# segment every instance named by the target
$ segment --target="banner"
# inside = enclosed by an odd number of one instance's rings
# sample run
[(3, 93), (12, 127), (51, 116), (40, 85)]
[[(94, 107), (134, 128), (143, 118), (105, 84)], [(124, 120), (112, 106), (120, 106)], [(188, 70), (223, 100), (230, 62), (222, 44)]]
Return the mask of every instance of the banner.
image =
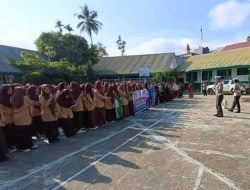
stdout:
[(147, 90), (145, 89), (143, 90), (138, 90), (132, 93), (132, 97), (134, 106), (134, 110), (135, 114), (137, 114), (149, 108), (149, 104), (148, 100), (149, 98), (149, 94)]

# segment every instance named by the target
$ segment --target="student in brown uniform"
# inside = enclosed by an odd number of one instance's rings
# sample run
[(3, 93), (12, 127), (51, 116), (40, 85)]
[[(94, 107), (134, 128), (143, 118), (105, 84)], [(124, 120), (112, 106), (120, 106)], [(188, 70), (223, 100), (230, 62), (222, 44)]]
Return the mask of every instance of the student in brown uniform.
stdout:
[(74, 126), (76, 130), (77, 131), (78, 131), (84, 127), (83, 124), (83, 120), (84, 112), (83, 114), (84, 109), (83, 102), (83, 94), (81, 90), (80, 85), (76, 82), (71, 82), (70, 85), (70, 90), (73, 98), (76, 103), (76, 106), (72, 108), (74, 119)]
[(0, 162), (3, 162), (8, 160), (9, 159), (7, 155), (8, 154), (8, 150), (5, 138), (3, 128), (4, 130), (5, 124), (5, 120), (4, 115), (2, 111), (2, 103), (0, 100)]
[(114, 94), (112, 85), (109, 85), (107, 88), (106, 93), (105, 95), (111, 99), (106, 99), (105, 102), (106, 118), (107, 121), (110, 122), (114, 120), (115, 120), (115, 113), (114, 98)]
[(47, 84), (43, 84), (41, 87), (41, 95), (39, 96), (39, 100), (41, 104), (42, 120), (42, 124), (46, 137), (47, 138), (48, 138), (49, 143), (54, 143), (60, 140), (56, 137), (58, 137), (59, 133), (57, 126), (56, 108), (56, 104), (54, 99), (54, 95), (51, 93), (51, 89), (49, 85)]
[(120, 84), (118, 88), (118, 91), (120, 95), (122, 102), (124, 117), (128, 117), (130, 113), (129, 112), (128, 99), (126, 89), (125, 84)]
[(13, 107), (13, 117), (15, 126), (16, 144), (16, 148), (22, 151), (27, 152), (31, 150), (31, 148), (37, 148), (37, 145), (33, 145), (32, 138), (31, 124), (32, 122), (31, 110), (33, 106), (40, 106), (40, 103), (32, 100), (26, 96), (26, 91), (25, 87), (19, 86), (15, 87), (13, 96), (11, 97), (10, 101)]
[(86, 128), (89, 129), (96, 129), (97, 127), (96, 128), (95, 111), (94, 94), (93, 95), (92, 87), (90, 83), (86, 83), (85, 85), (85, 89), (86, 95), (84, 101), (84, 105), (86, 109), (86, 117), (87, 123)]
[[(43, 133), (42, 126), (41, 109), (41, 105), (34, 105), (31, 110), (32, 120), (32, 136), (37, 137), (38, 139), (39, 134), (42, 135)], [(34, 101), (39, 102), (39, 88), (37, 86), (33, 85), (29, 85), (27, 89), (27, 95), (30, 99)]]
[(85, 84), (81, 84), (80, 86), (82, 93), (83, 108), (83, 126), (85, 130), (87, 127), (86, 128), (87, 124), (87, 110), (85, 104), (86, 99), (86, 95)]
[(64, 133), (66, 137), (70, 137), (75, 135), (76, 133), (76, 131), (74, 127), (73, 115), (72, 108), (73, 107), (76, 105), (76, 102), (74, 101), (70, 92), (70, 90), (66, 89), (64, 89), (58, 94), (56, 98), (56, 102), (58, 103), (58, 118), (60, 121), (60, 125), (62, 126), (63, 130)]
[(7, 144), (9, 150), (12, 152), (16, 150), (15, 147), (15, 138), (14, 133), (15, 133), (14, 129), (15, 129), (14, 125), (13, 116), (13, 108), (10, 102), (10, 98), (13, 94), (14, 91), (12, 86), (7, 84), (3, 85), (2, 84), (2, 88), (0, 96), (0, 100), (2, 104), (2, 112), (5, 119), (5, 126), (3, 129)]
[(104, 101), (107, 99), (111, 99), (105, 96), (104, 95), (103, 90), (103, 86), (101, 81), (99, 80), (95, 82), (94, 97), (95, 106), (96, 118), (96, 124), (99, 126), (104, 125), (106, 121), (106, 117), (105, 106)]
[(130, 115), (134, 115), (134, 107), (132, 95), (133, 91), (134, 88), (135, 90), (135, 84), (133, 83), (131, 83), (127, 85), (127, 95), (129, 103), (128, 106), (129, 104), (129, 111)]

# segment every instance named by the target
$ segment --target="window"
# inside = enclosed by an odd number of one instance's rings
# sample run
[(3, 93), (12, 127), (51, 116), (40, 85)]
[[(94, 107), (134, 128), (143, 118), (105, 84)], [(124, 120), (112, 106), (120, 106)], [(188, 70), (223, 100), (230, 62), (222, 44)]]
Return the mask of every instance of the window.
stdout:
[(231, 78), (231, 69), (226, 69), (222, 70), (217, 70), (217, 76), (221, 76), (225, 79), (227, 79)]
[(189, 72), (187, 73), (186, 74), (186, 81), (189, 82), (193, 82), (197, 81), (197, 72)]
[(211, 80), (212, 76), (212, 71), (202, 71), (202, 79), (203, 81), (210, 80)]
[(238, 68), (237, 71), (237, 75), (249, 75), (249, 69), (247, 68)]
[(229, 81), (228, 80), (224, 80), (223, 83), (223, 84), (227, 85), (225, 84), (229, 84)]

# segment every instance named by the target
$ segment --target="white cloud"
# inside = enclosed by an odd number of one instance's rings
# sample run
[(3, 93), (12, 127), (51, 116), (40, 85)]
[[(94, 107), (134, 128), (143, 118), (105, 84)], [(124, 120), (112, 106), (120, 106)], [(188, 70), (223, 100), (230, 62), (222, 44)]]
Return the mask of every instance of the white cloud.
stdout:
[[(191, 46), (197, 43), (193, 40), (188, 38), (175, 38), (171, 39), (163, 38), (155, 38), (153, 39), (152, 39), (142, 42), (134, 47), (126, 48), (125, 56), (126, 55), (134, 55), (145, 54), (162, 53), (175, 52), (176, 54), (180, 54), (185, 52), (186, 46), (188, 42), (190, 45)], [(120, 51), (114, 48), (107, 48), (107, 50), (109, 54), (109, 56), (118, 56), (120, 55)]]
[(26, 34), (19, 32), (20, 31), (16, 28), (11, 28), (7, 31), (8, 30), (0, 32), (0, 44), (11, 46), (28, 49), (34, 50), (36, 49), (36, 45), (35, 47), (34, 42), (31, 37)]
[(234, 0), (231, 0), (224, 3), (216, 5), (209, 13), (209, 16), (211, 20), (210, 24), (213, 29), (218, 29), (231, 28), (235, 27), (240, 26), (245, 22), (250, 15), (250, 1), (241, 2), (241, 3)]

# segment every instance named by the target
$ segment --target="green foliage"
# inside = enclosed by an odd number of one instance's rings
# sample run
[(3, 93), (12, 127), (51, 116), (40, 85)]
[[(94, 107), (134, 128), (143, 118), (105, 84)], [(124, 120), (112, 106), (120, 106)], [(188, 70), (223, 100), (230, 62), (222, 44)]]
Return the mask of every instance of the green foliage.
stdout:
[(29, 72), (25, 75), (22, 77), (22, 82), (25, 83), (29, 83), (37, 85), (39, 85), (43, 83), (49, 83), (49, 78), (41, 73), (36, 71), (32, 72)]
[(65, 81), (69, 82), (77, 77), (77, 81), (78, 80), (82, 79), (80, 78), (86, 76), (87, 68), (91, 67), (92, 64), (88, 63), (88, 66), (84, 65), (75, 66), (71, 66), (67, 60), (64, 60), (52, 62), (48, 62), (40, 59), (36, 54), (32, 54), (25, 52), (21, 52), (21, 55), (23, 59), (23, 61), (12, 61), (12, 63), (15, 67), (19, 68), (25, 73), (27, 73), (21, 78), (22, 82), (28, 82), (37, 84), (48, 83), (53, 83), (60, 80), (61, 81)]
[(163, 72), (161, 72), (151, 73), (152, 79), (155, 82), (172, 82), (176, 81), (178, 72), (177, 71), (176, 69), (169, 69)]
[(160, 72), (156, 72), (151, 74), (152, 77), (152, 81), (156, 82), (159, 83), (157, 82), (162, 82), (162, 73)]
[(250, 36), (247, 37), (247, 42), (250, 42)]
[(60, 32), (43, 32), (38, 38), (35, 42), (39, 52), (42, 55), (49, 57), (51, 61), (59, 61), (63, 59), (69, 61), (70, 65), (82, 65), (86, 64), (93, 59), (97, 59), (97, 54), (93, 54), (91, 47), (89, 49), (87, 42), (83, 37), (77, 35), (69, 34), (71, 33), (63, 34)]

